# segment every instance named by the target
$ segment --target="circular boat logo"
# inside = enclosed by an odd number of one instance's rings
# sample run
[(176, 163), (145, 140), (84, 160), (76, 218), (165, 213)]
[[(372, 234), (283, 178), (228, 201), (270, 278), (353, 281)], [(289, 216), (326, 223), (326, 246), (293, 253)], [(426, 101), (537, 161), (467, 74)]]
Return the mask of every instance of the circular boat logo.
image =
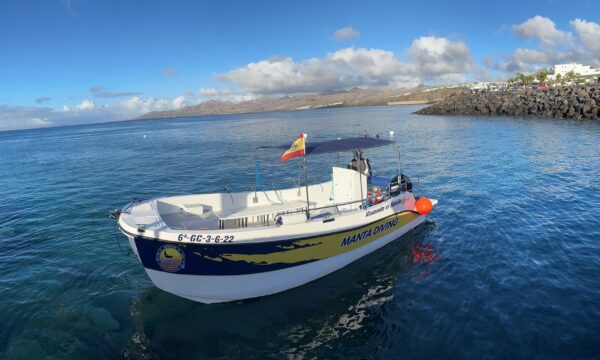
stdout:
[(162, 245), (157, 251), (156, 256), (156, 260), (161, 269), (168, 272), (176, 272), (185, 268), (185, 254), (178, 246), (172, 245)]

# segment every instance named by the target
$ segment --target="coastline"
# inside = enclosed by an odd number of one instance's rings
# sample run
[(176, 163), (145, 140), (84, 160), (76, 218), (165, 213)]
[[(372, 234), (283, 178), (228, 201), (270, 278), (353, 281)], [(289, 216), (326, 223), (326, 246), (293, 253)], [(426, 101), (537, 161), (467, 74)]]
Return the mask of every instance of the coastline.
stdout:
[(499, 92), (471, 93), (465, 90), (454, 94), (414, 113), (421, 115), (459, 115), (537, 117), (548, 118), (560, 118), (582, 120), (598, 120), (600, 116), (600, 84), (585, 84), (542, 89), (530, 89)]

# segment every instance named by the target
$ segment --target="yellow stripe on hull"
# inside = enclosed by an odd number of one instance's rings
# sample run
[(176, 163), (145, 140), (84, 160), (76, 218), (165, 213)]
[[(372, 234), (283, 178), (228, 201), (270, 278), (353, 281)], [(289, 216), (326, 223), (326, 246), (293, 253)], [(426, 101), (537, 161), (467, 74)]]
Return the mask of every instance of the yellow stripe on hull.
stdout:
[(390, 216), (368, 225), (351, 230), (330, 235), (300, 240), (293, 242), (293, 249), (287, 249), (281, 246), (281, 251), (274, 252), (266, 254), (239, 254), (233, 253), (227, 254), (223, 254), (219, 257), (232, 261), (241, 261), (256, 265), (270, 265), (280, 263), (291, 264), (319, 260), (331, 257), (354, 250), (378, 239), (381, 237), (402, 227), (421, 215), (413, 212), (402, 212)]

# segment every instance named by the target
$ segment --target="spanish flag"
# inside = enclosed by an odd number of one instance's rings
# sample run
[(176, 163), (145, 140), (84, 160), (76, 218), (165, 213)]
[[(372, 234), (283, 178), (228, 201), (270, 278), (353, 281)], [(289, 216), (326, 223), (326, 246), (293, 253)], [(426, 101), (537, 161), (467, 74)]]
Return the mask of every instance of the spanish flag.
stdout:
[(303, 131), (299, 135), (290, 147), (281, 157), (279, 162), (283, 162), (295, 157), (305, 155), (305, 140), (307, 136)]

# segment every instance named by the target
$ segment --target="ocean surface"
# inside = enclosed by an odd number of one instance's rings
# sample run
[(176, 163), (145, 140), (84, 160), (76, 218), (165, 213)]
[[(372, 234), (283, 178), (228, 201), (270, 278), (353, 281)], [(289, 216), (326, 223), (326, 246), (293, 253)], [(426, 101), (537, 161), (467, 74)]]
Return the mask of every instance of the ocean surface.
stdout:
[[(0, 133), (0, 359), (51, 359), (300, 358), (430, 358), (507, 359), (599, 358), (600, 349), (600, 123), (565, 120), (419, 116), (411, 114), (419, 107), (368, 107), (124, 122)], [(115, 239), (115, 225), (106, 215), (136, 197), (144, 199), (168, 195), (250, 189), (254, 182), (254, 147), (290, 143), (304, 129), (310, 141), (367, 134), (388, 137), (390, 129), (401, 146), (401, 168), (416, 184), (415, 193), (440, 200), (427, 222), (376, 252), (325, 278), (281, 294), (244, 302), (205, 305), (178, 298), (155, 288), (134, 256), (128, 255), (122, 235)], [(279, 153), (262, 152), (262, 183), (282, 189), (303, 173), (295, 160), (280, 166)], [(379, 148), (367, 152), (378, 175), (393, 175), (397, 164), (393, 149)], [(335, 155), (308, 158), (312, 180), (327, 181)]]

